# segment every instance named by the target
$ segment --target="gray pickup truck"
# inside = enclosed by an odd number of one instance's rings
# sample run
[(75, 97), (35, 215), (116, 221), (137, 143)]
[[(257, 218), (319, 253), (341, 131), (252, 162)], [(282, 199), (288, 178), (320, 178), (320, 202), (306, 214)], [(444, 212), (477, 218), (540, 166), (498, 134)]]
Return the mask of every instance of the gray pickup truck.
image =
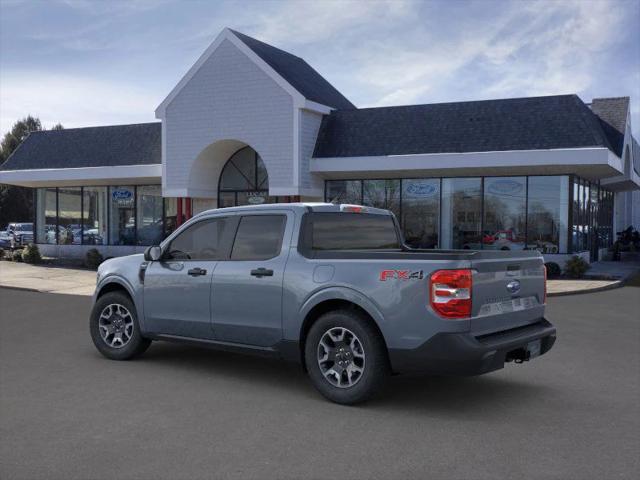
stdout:
[(153, 340), (188, 342), (223, 349), (275, 356), (301, 363), (318, 391), (333, 402), (351, 404), (364, 401), (379, 389), (389, 374), (409, 372), (461, 375), (476, 375), (500, 369), (507, 362), (521, 363), (548, 352), (556, 340), (556, 329), (544, 318), (546, 273), (541, 255), (534, 251), (413, 250), (405, 246), (395, 216), (386, 210), (350, 205), (302, 203), (266, 205), (209, 210), (192, 218), (158, 246), (149, 247), (145, 254), (111, 259), (100, 265), (89, 328), (96, 348), (109, 359), (126, 360), (144, 352)]

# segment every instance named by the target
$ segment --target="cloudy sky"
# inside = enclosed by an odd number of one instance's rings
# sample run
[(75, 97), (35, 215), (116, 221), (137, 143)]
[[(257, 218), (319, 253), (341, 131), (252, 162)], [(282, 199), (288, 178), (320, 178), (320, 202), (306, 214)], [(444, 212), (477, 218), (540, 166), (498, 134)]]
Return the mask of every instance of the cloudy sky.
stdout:
[(588, 102), (594, 97), (631, 95), (634, 133), (640, 133), (640, 0), (590, 1), (403, 1), (317, 1), (111, 0), (0, 0), (0, 133), (8, 130), (14, 121), (28, 114), (39, 116), (47, 128), (58, 122), (70, 127), (154, 121), (153, 111), (225, 25), (301, 56), (359, 107), (575, 93)]

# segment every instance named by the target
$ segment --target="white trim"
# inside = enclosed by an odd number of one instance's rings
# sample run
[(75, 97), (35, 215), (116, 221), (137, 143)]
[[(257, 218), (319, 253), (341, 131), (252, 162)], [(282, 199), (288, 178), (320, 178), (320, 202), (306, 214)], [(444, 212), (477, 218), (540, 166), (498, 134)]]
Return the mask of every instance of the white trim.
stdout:
[(0, 183), (30, 187), (49, 186), (58, 186), (107, 185), (122, 182), (126, 182), (138, 184), (147, 183), (160, 183), (162, 176), (162, 168), (161, 164), (145, 165), (107, 166), (95, 167), (61, 168), (19, 170), (12, 170), (0, 171)]
[(163, 186), (162, 192), (162, 196), (165, 197), (189, 197), (188, 192), (186, 188), (179, 188), (165, 189)]
[(301, 133), (300, 129), (301, 117), (301, 110), (293, 106), (293, 163), (292, 167), (293, 182), (293, 186), (297, 188), (299, 186), (300, 180), (299, 164), (301, 156), (300, 147), (300, 139)]
[(160, 119), (164, 119), (167, 107), (217, 49), (224, 40), (228, 40), (240, 50), (282, 88), (293, 97), (295, 103), (302, 105), (306, 101), (305, 97), (288, 82), (252, 50), (228, 28), (224, 28), (222, 31), (171, 91), (169, 94), (155, 110), (155, 116)]
[(166, 130), (167, 128), (166, 123), (166, 119), (161, 122), (161, 180), (161, 184), (163, 191), (166, 187), (167, 180), (167, 167), (166, 163), (167, 153), (167, 134)]
[(303, 104), (300, 108), (311, 111), (316, 113), (325, 114), (330, 114), (334, 108), (308, 100), (305, 100)]
[(612, 167), (611, 175), (622, 170), (622, 164), (620, 159), (606, 148), (579, 148), (573, 149), (499, 151), (485, 152), (417, 154), (407, 155), (352, 157), (311, 158), (310, 172), (322, 174), (356, 172), (384, 172), (436, 170), (440, 171), (445, 170), (457, 171), (463, 169), (544, 166), (574, 166), (579, 165)]

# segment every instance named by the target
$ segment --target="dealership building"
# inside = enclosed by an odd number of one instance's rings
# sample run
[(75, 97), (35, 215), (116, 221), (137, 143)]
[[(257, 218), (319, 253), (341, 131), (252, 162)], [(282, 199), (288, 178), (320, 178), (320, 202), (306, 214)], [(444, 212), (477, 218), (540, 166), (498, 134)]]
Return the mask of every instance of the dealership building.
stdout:
[(573, 253), (594, 261), (615, 241), (615, 232), (632, 225), (640, 229), (640, 147), (631, 132), (629, 97), (598, 98), (586, 103), (576, 95), (570, 95), (370, 108), (357, 108), (303, 59), (230, 29), (225, 28), (157, 108), (159, 122), (32, 132), (0, 169), (0, 183), (32, 187), (36, 199), (35, 240), (45, 255), (82, 257), (89, 248), (99, 248), (106, 257), (136, 252), (158, 242), (191, 216), (205, 209), (276, 202), (321, 201), (361, 204), (390, 209), (397, 215), (408, 244), (418, 248), (539, 249), (548, 261), (562, 262)]

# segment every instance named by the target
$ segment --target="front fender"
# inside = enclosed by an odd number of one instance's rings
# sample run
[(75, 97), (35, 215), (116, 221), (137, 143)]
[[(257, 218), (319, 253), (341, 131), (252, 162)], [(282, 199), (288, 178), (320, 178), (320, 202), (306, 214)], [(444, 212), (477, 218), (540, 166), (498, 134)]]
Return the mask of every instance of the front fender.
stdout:
[(146, 331), (144, 323), (144, 308), (141, 294), (131, 282), (126, 277), (111, 273), (100, 279), (96, 287), (93, 299), (93, 305), (96, 302), (102, 290), (108, 285), (117, 284), (125, 289), (132, 299), (136, 308), (137, 317), (142, 331)]

